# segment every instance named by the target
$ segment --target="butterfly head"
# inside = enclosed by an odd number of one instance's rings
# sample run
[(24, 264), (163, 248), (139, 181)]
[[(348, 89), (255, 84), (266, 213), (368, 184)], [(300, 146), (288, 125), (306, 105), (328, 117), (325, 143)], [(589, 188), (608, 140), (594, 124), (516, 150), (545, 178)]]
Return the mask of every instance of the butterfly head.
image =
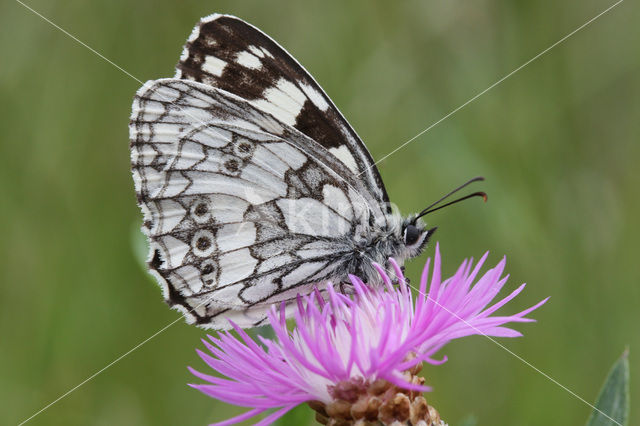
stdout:
[(398, 255), (405, 259), (415, 257), (421, 254), (437, 227), (428, 228), (421, 218), (428, 214), (470, 198), (477, 197), (481, 197), (486, 201), (488, 196), (483, 192), (476, 192), (463, 197), (458, 198), (445, 204), (440, 204), (452, 195), (474, 182), (485, 180), (481, 177), (476, 177), (466, 182), (462, 185), (445, 195), (435, 202), (431, 204), (419, 213), (411, 216), (402, 221), (400, 229), (400, 235), (396, 235), (396, 238), (401, 241)]
[(422, 253), (432, 235), (436, 231), (437, 227), (428, 228), (420, 218), (416, 216), (411, 216), (404, 220), (401, 229), (401, 236), (406, 258), (410, 258), (415, 257)]
[(427, 229), (421, 218), (428, 214), (470, 198), (477, 197), (481, 197), (486, 201), (488, 196), (483, 192), (476, 192), (449, 202), (445, 204), (440, 204), (445, 200), (452, 195), (474, 182), (485, 180), (481, 177), (477, 177), (472, 179), (450, 192), (415, 215), (409, 217), (403, 221), (401, 232), (402, 239), (405, 249), (406, 258), (414, 257), (420, 254), (423, 250), (431, 236), (437, 228), (433, 228)]

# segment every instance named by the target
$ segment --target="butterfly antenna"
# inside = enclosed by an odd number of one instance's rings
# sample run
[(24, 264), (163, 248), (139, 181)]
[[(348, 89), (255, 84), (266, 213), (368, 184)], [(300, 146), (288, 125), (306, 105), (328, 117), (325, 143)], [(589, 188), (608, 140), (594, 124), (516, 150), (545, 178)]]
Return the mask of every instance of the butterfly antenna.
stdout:
[(463, 184), (448, 193), (421, 211), (416, 217), (416, 219), (421, 217), (427, 214), (459, 202), (470, 198), (479, 196), (483, 198), (486, 203), (487, 200), (487, 194), (483, 192), (476, 192), (452, 201), (440, 206), (437, 205), (459, 191), (466, 187), (472, 183), (479, 181), (484, 181), (484, 177), (476, 177), (469, 180)]
[(421, 217), (425, 215), (436, 211), (448, 206), (452, 205), (470, 198), (477, 197), (482, 197), (485, 202), (489, 199), (486, 193), (482, 192), (476, 192), (457, 199), (440, 206), (431, 209), (423, 212), (417, 217)]

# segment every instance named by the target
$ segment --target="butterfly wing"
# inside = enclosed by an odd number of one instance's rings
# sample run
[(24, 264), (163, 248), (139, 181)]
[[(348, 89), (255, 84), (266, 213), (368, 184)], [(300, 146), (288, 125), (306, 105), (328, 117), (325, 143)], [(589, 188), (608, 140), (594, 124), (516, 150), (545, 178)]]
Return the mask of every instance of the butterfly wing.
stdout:
[(149, 267), (161, 284), (168, 303), (184, 312), (188, 321), (219, 329), (228, 327), (227, 317), (244, 327), (258, 325), (265, 317), (265, 307), (274, 302), (291, 299), (299, 292), (310, 292), (313, 285), (342, 276), (353, 253), (352, 237), (365, 229), (371, 213), (382, 214), (375, 198), (364, 184), (349, 173), (346, 167), (305, 135), (234, 95), (201, 83), (175, 79), (149, 81), (138, 91), (134, 100), (130, 128), (132, 170), (138, 199), (145, 216), (143, 229), (150, 241)]
[(269, 113), (282, 122), (295, 128), (326, 149), (334, 159), (346, 165), (349, 172), (365, 182), (368, 190), (379, 203), (387, 205), (389, 200), (378, 170), (367, 148), (336, 107), (309, 73), (287, 52), (267, 35), (251, 25), (233, 16), (214, 14), (201, 20), (188, 39), (177, 67), (176, 77), (205, 83), (237, 95), (261, 110)]

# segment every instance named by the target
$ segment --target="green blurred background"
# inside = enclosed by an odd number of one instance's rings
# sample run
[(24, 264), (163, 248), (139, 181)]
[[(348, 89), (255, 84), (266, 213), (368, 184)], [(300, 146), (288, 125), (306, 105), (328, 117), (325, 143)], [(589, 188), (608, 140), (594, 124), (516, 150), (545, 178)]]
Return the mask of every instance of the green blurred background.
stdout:
[[(452, 273), (461, 259), (491, 250), (491, 263), (507, 254), (510, 290), (525, 280), (529, 287), (509, 308), (514, 312), (550, 295), (552, 300), (533, 315), (540, 322), (516, 326), (526, 337), (499, 342), (588, 401), (593, 401), (609, 368), (627, 345), (631, 348), (632, 405), (640, 406), (640, 373), (634, 361), (640, 349), (639, 185), (640, 133), (640, 31), (638, 2), (627, 1), (383, 162), (380, 169), (392, 199), (405, 213), (416, 211), (468, 178), (484, 174), (490, 202), (470, 201), (428, 217), (437, 226), (447, 271)], [(162, 301), (160, 291), (137, 263), (130, 239), (141, 220), (129, 171), (128, 118), (137, 82), (14, 1), (0, 4), (0, 108), (2, 124), (0, 154), (0, 424), (17, 424), (177, 318)], [(215, 11), (239, 15), (275, 38), (310, 70), (363, 138), (378, 159), (579, 26), (613, 3), (600, 0), (538, 1), (279, 1), (61, 1), (30, 0), (28, 4), (141, 80), (171, 76), (183, 44), (198, 19)], [(194, 351), (204, 333), (181, 320), (33, 419), (29, 425), (202, 425), (244, 411), (214, 401), (187, 387), (187, 365), (202, 366)], [(446, 347), (449, 363), (423, 370), (435, 391), (427, 397), (453, 426), (472, 412), (480, 425), (583, 425), (591, 409), (487, 339), (474, 336)], [(414, 278), (432, 249), (408, 266)], [(640, 410), (635, 410), (630, 424), (640, 423)]]

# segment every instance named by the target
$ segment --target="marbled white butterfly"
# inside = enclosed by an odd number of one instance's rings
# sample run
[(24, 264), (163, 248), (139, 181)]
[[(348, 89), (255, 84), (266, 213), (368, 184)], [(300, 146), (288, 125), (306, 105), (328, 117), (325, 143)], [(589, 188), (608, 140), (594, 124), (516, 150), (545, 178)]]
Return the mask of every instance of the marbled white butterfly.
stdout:
[(435, 229), (427, 229), (419, 218), (435, 208), (404, 218), (392, 211), (381, 177), (365, 145), (313, 78), (295, 59), (263, 32), (236, 17), (215, 14), (201, 20), (188, 39), (178, 63), (175, 77), (149, 81), (137, 92), (133, 102), (130, 129), (132, 171), (139, 204), (144, 214), (143, 230), (150, 241), (149, 268), (161, 284), (167, 303), (183, 312), (188, 321), (209, 328), (229, 328), (228, 318), (244, 328), (262, 324), (266, 317), (266, 307), (275, 302), (293, 302), (297, 293), (305, 293), (330, 281), (347, 286), (349, 273), (374, 283), (377, 279), (371, 262), (387, 265), (389, 256), (401, 263), (421, 253)]

